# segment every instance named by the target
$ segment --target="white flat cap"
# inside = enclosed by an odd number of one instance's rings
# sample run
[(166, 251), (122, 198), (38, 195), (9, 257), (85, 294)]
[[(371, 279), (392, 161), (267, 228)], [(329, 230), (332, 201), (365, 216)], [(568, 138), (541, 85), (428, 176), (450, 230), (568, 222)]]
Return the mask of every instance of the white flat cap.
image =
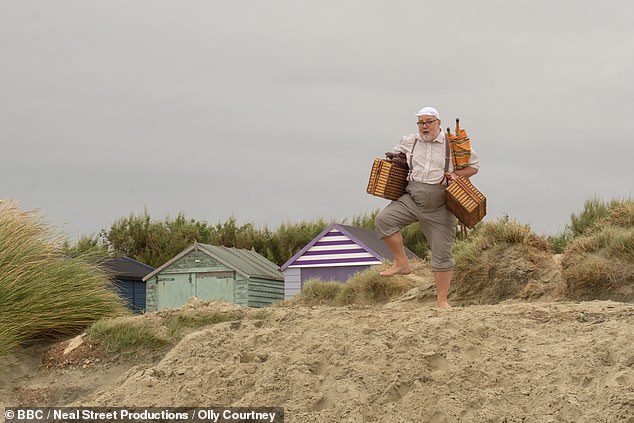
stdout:
[(416, 116), (420, 116), (427, 115), (437, 117), (435, 118), (440, 119), (438, 111), (435, 108), (431, 107), (424, 107), (416, 113)]

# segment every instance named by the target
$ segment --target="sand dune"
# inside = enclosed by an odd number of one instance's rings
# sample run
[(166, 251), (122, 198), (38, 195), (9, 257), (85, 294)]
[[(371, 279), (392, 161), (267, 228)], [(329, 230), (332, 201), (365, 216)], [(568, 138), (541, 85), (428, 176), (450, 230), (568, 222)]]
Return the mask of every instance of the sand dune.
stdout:
[[(215, 325), (190, 334), (158, 362), (132, 365), (121, 362), (100, 362), (27, 372), (27, 364), (22, 375), (13, 371), (0, 395), (2, 407), (28, 401), (37, 405), (131, 406), (284, 406), (286, 422), (612, 422), (634, 422), (634, 305), (609, 301), (571, 302), (526, 302), (510, 301), (494, 305), (476, 305), (443, 311), (434, 308), (423, 292), (414, 291), (397, 301), (375, 306), (321, 307), (279, 307), (265, 320), (246, 319)], [(226, 310), (235, 306), (215, 302), (198, 304), (197, 309)]]

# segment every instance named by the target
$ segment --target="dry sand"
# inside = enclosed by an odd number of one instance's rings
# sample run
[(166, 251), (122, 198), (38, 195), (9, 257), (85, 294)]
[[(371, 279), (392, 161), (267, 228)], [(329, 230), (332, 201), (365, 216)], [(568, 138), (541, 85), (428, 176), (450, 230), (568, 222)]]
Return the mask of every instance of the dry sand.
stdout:
[[(610, 301), (570, 302), (529, 302), (509, 301), (494, 305), (474, 305), (443, 311), (436, 309), (425, 289), (420, 288), (397, 301), (375, 306), (324, 307), (275, 307), (266, 320), (252, 319), (216, 324), (190, 334), (160, 360), (150, 363), (133, 364), (99, 357), (98, 348), (85, 342), (68, 355), (67, 365), (47, 368), (41, 362), (42, 348), (19, 358), (5, 358), (0, 369), (0, 407), (21, 405), (141, 406), (279, 406), (285, 408), (285, 422), (634, 422), (634, 305)], [(226, 310), (236, 306), (211, 302), (198, 305), (213, 310)], [(61, 357), (69, 342), (54, 347)]]

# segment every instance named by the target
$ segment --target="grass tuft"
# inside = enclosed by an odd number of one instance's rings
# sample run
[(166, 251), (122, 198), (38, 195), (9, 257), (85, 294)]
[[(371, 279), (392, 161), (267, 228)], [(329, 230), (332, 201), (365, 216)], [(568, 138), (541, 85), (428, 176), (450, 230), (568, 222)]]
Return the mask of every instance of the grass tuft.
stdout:
[(215, 324), (240, 320), (244, 318), (244, 312), (239, 310), (229, 311), (215, 311), (202, 308), (194, 310), (183, 308), (165, 310), (161, 312), (132, 317), (124, 317), (109, 319), (104, 319), (94, 323), (86, 332), (88, 338), (103, 345), (108, 353), (121, 354), (131, 358), (158, 357), (168, 349), (172, 347), (187, 334), (198, 329)]
[(474, 230), (469, 239), (458, 241), (454, 244), (454, 257), (456, 262), (455, 277), (462, 278), (463, 274), (472, 272), (483, 264), (483, 252), (488, 251), (499, 252), (514, 246), (527, 250), (534, 250), (546, 252), (550, 251), (550, 243), (545, 239), (535, 234), (529, 226), (505, 217), (494, 221), (483, 222)]
[(342, 283), (334, 281), (323, 281), (320, 279), (309, 279), (305, 284), (302, 290), (292, 301), (295, 303), (306, 305), (321, 305), (325, 304), (330, 305), (334, 304), (343, 287)]
[(166, 336), (161, 334), (157, 329), (149, 320), (145, 320), (125, 318), (117, 319), (105, 319), (95, 322), (86, 332), (87, 336), (92, 340), (97, 340), (108, 352), (121, 353), (128, 356), (144, 356), (149, 351), (160, 352), (168, 348), (171, 344), (170, 339)]
[(570, 225), (567, 229), (568, 243), (563, 255), (562, 264), (562, 276), (565, 282), (568, 296), (575, 300), (606, 299), (618, 301), (634, 301), (634, 200), (629, 199), (604, 202), (594, 199), (586, 201), (582, 212), (572, 215)]
[(199, 312), (195, 314), (190, 314), (176, 313), (168, 315), (164, 318), (162, 324), (167, 328), (168, 332), (172, 338), (178, 338), (184, 333), (190, 329), (196, 329), (219, 323), (239, 320), (243, 318), (243, 314), (240, 312)]
[(378, 304), (385, 303), (401, 295), (414, 287), (414, 283), (411, 279), (401, 276), (393, 276), (388, 278), (380, 276), (378, 270), (373, 269), (355, 274), (343, 287), (336, 299), (337, 305), (364, 304)]
[(536, 286), (536, 282), (542, 279), (553, 266), (550, 243), (544, 238), (535, 234), (529, 226), (505, 217), (494, 221), (483, 222), (473, 231), (467, 240), (457, 241), (454, 245), (454, 258), (456, 262), (454, 270), (450, 298), (463, 304), (480, 303), (496, 303), (507, 299), (521, 297), (538, 297), (544, 295), (548, 288)]
[(370, 269), (353, 275), (345, 284), (334, 281), (323, 281), (319, 279), (310, 279), (305, 285), (300, 294), (286, 303), (291, 304), (341, 306), (355, 304), (361, 304), (365, 305), (385, 303), (401, 295), (415, 286), (411, 279), (405, 277), (395, 276), (389, 278), (381, 277), (377, 269)]

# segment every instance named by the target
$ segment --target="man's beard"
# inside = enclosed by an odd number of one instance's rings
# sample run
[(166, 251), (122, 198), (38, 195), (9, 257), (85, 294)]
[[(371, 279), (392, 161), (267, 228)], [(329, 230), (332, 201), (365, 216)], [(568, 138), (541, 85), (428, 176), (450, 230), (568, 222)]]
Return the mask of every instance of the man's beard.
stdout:
[(424, 134), (421, 133), (420, 135), (423, 141), (428, 142), (430, 142), (434, 140), (437, 136), (438, 135), (433, 135), (432, 133)]

